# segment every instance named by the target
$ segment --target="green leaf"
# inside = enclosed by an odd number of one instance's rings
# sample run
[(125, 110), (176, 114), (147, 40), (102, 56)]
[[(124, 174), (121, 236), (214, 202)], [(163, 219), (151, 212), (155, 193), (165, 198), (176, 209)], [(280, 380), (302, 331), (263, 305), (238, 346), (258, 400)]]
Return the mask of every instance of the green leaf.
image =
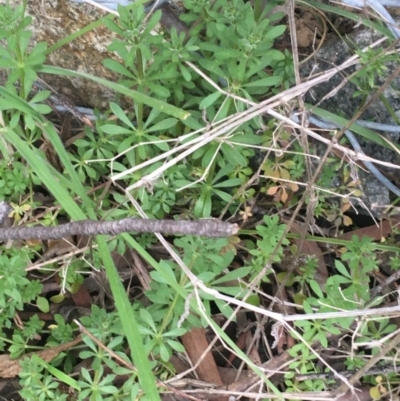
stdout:
[(179, 119), (184, 120), (191, 115), (186, 111), (171, 105), (165, 102), (139, 92), (129, 89), (123, 85), (112, 82), (86, 73), (74, 71), (53, 66), (45, 66), (47, 65), (39, 67), (38, 72), (47, 74), (51, 74), (64, 76), (77, 77), (89, 79), (103, 85), (131, 98), (137, 102), (159, 110), (163, 112)]
[(243, 167), (247, 166), (248, 162), (248, 160), (242, 153), (243, 149), (244, 148), (239, 145), (240, 146), (232, 146), (229, 144), (224, 144), (221, 148), (221, 150), (226, 161), (227, 160), (234, 160), (237, 165)]
[(213, 285), (215, 284), (219, 284), (233, 280), (237, 280), (238, 278), (242, 278), (246, 276), (253, 270), (253, 266), (244, 266), (246, 267), (241, 267), (233, 270), (228, 273), (224, 274), (219, 278), (213, 281)]
[(213, 104), (215, 103), (215, 102), (222, 94), (221, 92), (217, 91), (207, 96), (201, 101), (199, 106), (201, 110), (202, 109), (205, 109), (209, 107)]
[[(177, 341), (167, 339), (166, 342), (171, 348), (180, 353), (185, 352), (185, 351), (184, 345)], [(184, 333), (185, 335), (186, 330), (183, 330), (179, 336), (182, 336)], [(162, 336), (165, 337), (165, 334)], [(174, 337), (176, 337), (175, 335)]]
[(225, 302), (218, 299), (215, 299), (215, 302), (221, 313), (227, 318), (229, 318), (234, 315), (234, 311), (232, 307), (230, 306)]
[(340, 260), (335, 260), (335, 267), (341, 274), (341, 275), (350, 279), (352, 278), (350, 274), (346, 268)]
[(15, 68), (16, 66), (16, 61), (13, 59), (3, 58), (5, 59), (0, 59), (0, 68)]
[(310, 280), (308, 283), (310, 287), (319, 298), (323, 299), (324, 297), (324, 295), (319, 284), (314, 280)]
[(51, 92), (46, 90), (43, 90), (38, 93), (31, 99), (29, 103), (38, 103), (43, 101), (47, 99), (49, 96)]
[(273, 40), (280, 36), (285, 32), (286, 28), (286, 26), (284, 25), (277, 25), (270, 29), (269, 29), (264, 38), (264, 40)]
[(223, 188), (237, 186), (242, 184), (242, 180), (239, 178), (233, 178), (213, 185), (216, 188)]
[(143, 308), (141, 308), (139, 313), (141, 318), (153, 331), (155, 334), (157, 331), (153, 318), (147, 310)]
[[(139, 372), (139, 378), (148, 398), (155, 401), (160, 400), (159, 393), (156, 387), (154, 376), (151, 369), (147, 354), (143, 345), (134, 313), (108, 248), (104, 236), (100, 235), (96, 237), (99, 253), (106, 272), (119, 316), (131, 350), (132, 358)], [(12, 130), (4, 126), (0, 131), (15, 146), (31, 167), (70, 216), (75, 220), (81, 220), (86, 218), (85, 214), (57, 178), (58, 174), (50, 165), (29, 148), (28, 144), (24, 141)], [(96, 215), (91, 202), (88, 198), (84, 188), (71, 164), (64, 146), (53, 126), (46, 123), (41, 126), (49, 138), (71, 178), (74, 189), (81, 199), (90, 217), (96, 220)], [(42, 117), (38, 115), (38, 123)], [(29, 105), (24, 105), (29, 111)], [(37, 114), (34, 111), (28, 114)], [(0, 87), (0, 92), (4, 89)]]
[(117, 73), (130, 78), (135, 79), (135, 77), (126, 67), (114, 60), (110, 59), (104, 59), (103, 62), (104, 66)]
[(240, 59), (243, 55), (241, 51), (231, 48), (230, 49), (224, 48), (218, 45), (206, 42), (204, 42), (199, 45), (200, 49), (204, 51), (208, 51), (212, 52), (216, 54), (219, 60), (221, 60), (229, 58)]
[(63, 300), (64, 302), (65, 296), (62, 294), (58, 294), (53, 296), (50, 298), (50, 301), (57, 304), (62, 302)]
[(115, 116), (117, 116), (119, 119), (120, 120), (128, 126), (135, 130), (135, 127), (126, 115), (122, 109), (119, 105), (113, 102), (110, 102), (110, 107)]
[(32, 106), (35, 110), (43, 115), (48, 114), (53, 111), (52, 110), (51, 107), (45, 104), (33, 104)]
[(197, 276), (198, 279), (205, 283), (207, 283), (213, 280), (215, 276), (215, 273), (208, 271), (204, 271), (200, 273)]
[(124, 341), (124, 337), (122, 336), (116, 336), (118, 337), (114, 337), (108, 345), (108, 346), (110, 349), (114, 349), (116, 346), (120, 345)]
[(272, 76), (255, 81), (243, 85), (243, 87), (261, 87), (276, 86), (280, 85), (282, 81), (282, 77), (280, 76)]
[(254, 75), (260, 71), (264, 71), (266, 67), (271, 65), (274, 61), (270, 55), (269, 55), (271, 51), (267, 51), (267, 56), (264, 56), (263, 58), (253, 65), (247, 70), (246, 71), (245, 76), (248, 80), (249, 79)]
[(223, 78), (225, 78), (225, 74), (220, 67), (218, 62), (213, 60), (213, 61), (208, 60), (204, 59), (201, 59), (198, 61), (201, 66), (202, 67), (213, 73), (215, 73), (218, 77)]
[(44, 367), (46, 370), (60, 381), (64, 383), (74, 389), (81, 392), (81, 388), (78, 382), (70, 376), (68, 375), (56, 368), (46, 362), (36, 354), (32, 354), (31, 357), (32, 361), (33, 361), (39, 365)]
[(186, 80), (184, 81), (190, 82), (192, 79), (190, 72), (184, 65), (180, 65), (179, 67), (183, 77)]
[(38, 296), (36, 300), (37, 307), (44, 313), (48, 313), (50, 309), (48, 300), (44, 297)]
[(46, 185), (47, 187), (71, 217), (76, 220), (81, 220), (86, 218), (86, 216), (78, 205), (70, 195), (65, 187), (61, 185), (57, 177), (58, 175), (50, 165), (29, 148), (28, 144), (24, 141), (12, 130), (6, 127), (0, 130), (0, 132), (4, 130), (8, 140), (15, 146), (39, 177)]
[(289, 273), (284, 271), (285, 272), (280, 272), (276, 274), (276, 279), (279, 284), (285, 282), (285, 286), (287, 287), (291, 287), (295, 283), (296, 279), (295, 275), (293, 273)]
[(163, 284), (169, 284), (169, 285), (173, 286), (173, 283), (177, 283), (175, 275), (171, 267), (166, 261), (162, 260), (161, 260), (159, 266), (160, 264), (160, 268), (150, 272), (150, 276), (156, 281)]
[(249, 133), (244, 133), (246, 134), (238, 133), (240, 134), (235, 134), (230, 140), (234, 142), (245, 144), (253, 145), (257, 145), (262, 144), (264, 140), (262, 136)]
[(203, 191), (196, 203), (194, 207), (194, 213), (196, 217), (210, 217), (212, 204), (211, 203), (211, 197), (209, 192), (207, 191)]
[[(187, 332), (187, 330), (183, 328), (175, 328), (165, 333), (163, 333), (163, 337), (173, 337), (173, 338), (182, 336), (183, 335)], [(175, 342), (170, 340), (167, 341), (171, 342)], [(179, 343), (181, 346), (183, 345)]]
[(251, 294), (251, 295), (247, 297), (245, 301), (249, 304), (255, 306), (260, 306), (260, 297), (256, 294)]
[(178, 120), (174, 118), (167, 118), (162, 121), (157, 123), (149, 128), (146, 128), (146, 133), (155, 132), (167, 130), (173, 127), (177, 124)]
[(132, 358), (138, 371), (138, 375), (141, 382), (142, 387), (149, 399), (156, 401), (161, 400), (156, 385), (155, 378), (152, 371), (146, 350), (144, 346), (137, 322), (127, 295), (109, 251), (104, 236), (98, 236), (97, 239), (99, 247), (100, 255), (103, 261), (114, 299), (116, 307), (122, 323), (123, 328), (131, 350)]
[(164, 362), (168, 362), (171, 357), (170, 353), (166, 346), (164, 344), (160, 344), (160, 356), (161, 358)]
[(232, 197), (233, 196), (227, 193), (214, 188), (213, 192), (217, 195), (224, 201), (228, 203), (231, 201)]
[(108, 134), (113, 135), (118, 135), (131, 134), (135, 131), (134, 130), (125, 128), (117, 125), (111, 124), (105, 124), (101, 126), (102, 131)]
[(159, 84), (146, 83), (147, 87), (156, 95), (162, 98), (167, 98), (171, 95), (170, 91)]
[(34, 108), (21, 98), (4, 87), (0, 87), (0, 95), (4, 96), (0, 100), (0, 108), (3, 110), (16, 109), (21, 111), (25, 114), (34, 116), (39, 120), (37, 121), (42, 121), (42, 116), (33, 109)]

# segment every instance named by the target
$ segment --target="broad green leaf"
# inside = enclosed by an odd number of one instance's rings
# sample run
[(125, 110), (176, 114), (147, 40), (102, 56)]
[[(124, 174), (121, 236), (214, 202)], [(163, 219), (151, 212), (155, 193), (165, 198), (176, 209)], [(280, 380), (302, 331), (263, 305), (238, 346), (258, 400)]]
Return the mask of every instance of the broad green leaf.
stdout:
[(260, 306), (260, 298), (259, 296), (255, 294), (251, 294), (251, 295), (247, 297), (245, 301), (249, 304), (255, 306)]
[(58, 294), (53, 296), (50, 298), (50, 301), (57, 304), (63, 302), (65, 298), (66, 297), (62, 294)]
[(38, 296), (36, 300), (36, 304), (39, 309), (44, 313), (48, 313), (50, 309), (48, 300), (44, 297)]
[(215, 302), (217, 306), (221, 312), (226, 318), (230, 318), (234, 313), (234, 312), (233, 308), (229, 306), (226, 302), (216, 299), (215, 298)]
[(146, 85), (148, 88), (149, 89), (156, 95), (163, 98), (167, 98), (171, 95), (170, 91), (159, 84), (153, 84), (148, 82)]
[(185, 81), (190, 82), (192, 79), (191, 75), (190, 70), (185, 67), (184, 65), (180, 65), (179, 68)]
[(202, 281), (203, 282), (207, 283), (211, 281), (212, 281), (215, 276), (215, 273), (209, 271), (206, 271), (202, 272), (197, 275), (198, 279)]
[(17, 65), (15, 60), (6, 58), (2, 58), (4, 59), (0, 59), (0, 68), (15, 68)]
[(346, 277), (350, 279), (352, 278), (348, 271), (341, 261), (339, 260), (335, 260), (335, 267), (343, 277)]
[[(183, 335), (187, 332), (187, 329), (181, 328), (175, 328), (170, 331), (163, 333), (163, 337), (179, 337)], [(168, 340), (169, 341), (173, 342), (174, 341)]]
[(323, 299), (324, 297), (322, 290), (319, 284), (314, 280), (310, 280), (308, 283), (310, 287), (319, 298)]
[(267, 55), (263, 57), (263, 58), (253, 65), (247, 70), (246, 71), (245, 76), (248, 80), (250, 78), (258, 72), (263, 71), (266, 67), (271, 65), (274, 61), (273, 57), (271, 57), (271, 54), (272, 50), (267, 51)]
[(279, 25), (275, 26), (269, 30), (268, 31), (265, 36), (264, 40), (273, 40), (280, 36), (285, 32), (286, 28), (286, 26), (284, 25)]
[(225, 77), (225, 74), (221, 69), (218, 62), (216, 61), (212, 61), (204, 59), (201, 59), (198, 61), (201, 66), (202, 67), (213, 73), (214, 73), (220, 77), (223, 78)]
[(215, 103), (215, 102), (222, 94), (221, 92), (217, 91), (207, 96), (201, 101), (199, 106), (201, 110), (202, 109), (205, 109), (209, 107), (213, 104)]
[[(180, 353), (185, 352), (185, 348), (181, 342), (170, 340), (166, 340), (166, 342), (171, 348)], [(181, 330), (179, 336), (181, 336), (186, 333), (186, 330)], [(163, 338), (164, 337), (168, 334), (163, 334)], [(176, 337), (175, 334), (174, 337)]]
[(231, 146), (231, 144), (227, 144), (227, 145), (224, 144), (221, 148), (222, 153), (224, 156), (225, 160), (229, 160), (230, 161), (234, 160), (237, 165), (243, 167), (247, 165), (248, 164), (248, 160), (242, 153), (243, 147), (239, 145), (240, 146)]
[(143, 308), (141, 308), (139, 313), (141, 318), (153, 331), (155, 334), (157, 331), (153, 318), (147, 310)]
[(146, 131), (147, 133), (160, 131), (167, 130), (173, 127), (177, 124), (178, 120), (174, 118), (167, 118), (146, 129)]
[(51, 107), (45, 104), (34, 104), (32, 105), (35, 110), (43, 115), (48, 114), (53, 111), (52, 110)]
[(217, 189), (215, 189), (212, 191), (224, 201), (228, 203), (232, 200), (232, 195), (229, 194), (225, 192), (221, 191)]

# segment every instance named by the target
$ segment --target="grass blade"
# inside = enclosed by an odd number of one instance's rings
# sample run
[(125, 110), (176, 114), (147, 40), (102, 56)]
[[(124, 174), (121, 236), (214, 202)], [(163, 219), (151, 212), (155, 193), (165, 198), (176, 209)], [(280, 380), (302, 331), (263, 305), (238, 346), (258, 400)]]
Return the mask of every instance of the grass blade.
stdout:
[(129, 89), (122, 85), (106, 80), (106, 79), (97, 77), (90, 74), (70, 70), (52, 66), (43, 66), (37, 70), (38, 72), (57, 75), (60, 76), (66, 76), (83, 78), (91, 80), (112, 89), (117, 92), (133, 99), (137, 102), (144, 104), (181, 120), (187, 119), (190, 115), (190, 113), (184, 110), (157, 99), (134, 90)]

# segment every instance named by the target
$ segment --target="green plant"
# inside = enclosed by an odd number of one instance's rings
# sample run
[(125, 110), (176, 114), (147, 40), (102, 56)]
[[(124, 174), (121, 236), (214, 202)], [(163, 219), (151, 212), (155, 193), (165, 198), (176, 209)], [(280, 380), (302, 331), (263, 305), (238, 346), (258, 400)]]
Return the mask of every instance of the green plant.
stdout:
[[(54, 225), (66, 216), (72, 219), (113, 219), (141, 215), (159, 218), (217, 217), (223, 213), (240, 223), (254, 223), (258, 198), (267, 199), (268, 208), (256, 226), (230, 239), (208, 239), (189, 236), (165, 237), (175, 253), (173, 259), (163, 255), (157, 261), (151, 256), (158, 239), (154, 234), (133, 235), (127, 233), (111, 238), (96, 237), (91, 251), (63, 262), (62, 269), (56, 262), (35, 273), (36, 280), (25, 269), (41, 256), (41, 243), (18, 243), (16, 247), (2, 246), (0, 265), (1, 350), (15, 359), (37, 349), (65, 344), (77, 337), (77, 325), (56, 314), (50, 326), (34, 315), (18, 326), (17, 313), (29, 304), (41, 311), (50, 311), (50, 303), (64, 301), (67, 295), (43, 296), (41, 280), (49, 280), (48, 272), (55, 274), (63, 289), (74, 295), (92, 268), (105, 268), (116, 310), (92, 305), (90, 315), (79, 317), (84, 343), (60, 353), (48, 364), (31, 356), (20, 361), (21, 396), (27, 400), (159, 400), (156, 377), (164, 381), (175, 374), (169, 358), (185, 349), (179, 339), (194, 327), (211, 326), (223, 344), (230, 348), (265, 380), (262, 374), (213, 319), (213, 309), (226, 319), (238, 320), (233, 310), (236, 306), (267, 315), (273, 302), (264, 293), (266, 286), (280, 285), (282, 274), (272, 275), (286, 258), (295, 258), (297, 248), (290, 243), (293, 236), (279, 218), (303, 201), (300, 186), (308, 168), (302, 147), (293, 143), (292, 135), (261, 114), (247, 118), (248, 108), (290, 87), (294, 82), (291, 52), (274, 49), (273, 42), (287, 27), (278, 23), (283, 13), (269, 14), (276, 3), (233, 1), (226, 8), (226, 0), (185, 0), (181, 19), (192, 26), (187, 32), (177, 32), (175, 28), (153, 36), (161, 15), (160, 10), (147, 17), (141, 4), (118, 8), (119, 19), (106, 18), (101, 22), (118, 36), (109, 47), (119, 58), (103, 60), (105, 66), (121, 77), (118, 83), (80, 73), (44, 65), (45, 56), (63, 43), (48, 48), (43, 42), (30, 46), (29, 17), (24, 17), (26, 3), (15, 8), (3, 4), (0, 10), (0, 38), (5, 44), (0, 50), (0, 68), (9, 70), (7, 81), (0, 89), (1, 124), (0, 129), (0, 196), (13, 203), (12, 217), (28, 224)], [(336, 252), (326, 284), (316, 277), (322, 259), (311, 256), (298, 260), (298, 268), (291, 271), (285, 290), (298, 309), (307, 313), (307, 319), (295, 321), (290, 333), (296, 343), (289, 350), (292, 360), (283, 386), (278, 389), (267, 381), (268, 388), (279, 397), (279, 392), (324, 391), (331, 385), (330, 380), (297, 380), (294, 372), (306, 374), (320, 370), (316, 362), (319, 356), (312, 348), (317, 342), (323, 349), (330, 346), (332, 337), (354, 332), (355, 317), (312, 319), (315, 312), (355, 311), (369, 306), (372, 301), (369, 291), (372, 273), (377, 267), (376, 244), (355, 238)], [(47, 119), (49, 93), (36, 85), (38, 72), (63, 74), (97, 81), (119, 93), (107, 110), (96, 110), (94, 127), (84, 127), (84, 135), (65, 148), (53, 123)], [(132, 301), (115, 268), (111, 253), (126, 257), (134, 252), (151, 268), (149, 289)], [(334, 221), (338, 229), (353, 221), (344, 219), (349, 203), (333, 204), (326, 194), (319, 193), (313, 217)], [(387, 320), (369, 321), (358, 328), (356, 342), (376, 341), (395, 329)], [(367, 68), (355, 80), (360, 87), (372, 87), (377, 73), (384, 71), (374, 52), (367, 52), (362, 59)], [(318, 179), (317, 187), (330, 187), (340, 161), (332, 158)], [(364, 349), (345, 361), (349, 368), (361, 368), (365, 354)], [(347, 168), (343, 169), (344, 183), (337, 191), (352, 189)], [(258, 176), (256, 156), (262, 160), (266, 150), (272, 149)], [(42, 145), (49, 146), (58, 163), (50, 163)], [(119, 102), (119, 94), (132, 99), (126, 111)], [(87, 363), (73, 380), (70, 375), (78, 363)], [(118, 186), (107, 186), (109, 174), (118, 177)], [(142, 180), (148, 185), (132, 189), (128, 195), (126, 189)], [(373, 384), (380, 392), (384, 386), (377, 379)], [(76, 390), (75, 394), (66, 394), (65, 385)], [(394, 266), (399, 265), (397, 255), (392, 258)]]
[(62, 400), (60, 401), (68, 400), (68, 395), (62, 393), (59, 389), (59, 383), (48, 373), (44, 371), (43, 366), (27, 357), (21, 363), (22, 370), (20, 376), (20, 383), (23, 388), (20, 393), (24, 400), (31, 401), (38, 400), (42, 401), (51, 400)]
[(357, 91), (353, 94), (353, 97), (364, 96), (365, 90), (367, 87), (370, 90), (377, 86), (377, 78), (383, 76), (387, 70), (385, 63), (396, 59), (397, 57), (383, 54), (381, 50), (369, 48), (365, 51), (358, 50), (356, 53), (360, 58), (360, 62), (364, 68), (362, 68), (358, 74), (353, 78), (354, 82), (359, 86), (361, 90)]

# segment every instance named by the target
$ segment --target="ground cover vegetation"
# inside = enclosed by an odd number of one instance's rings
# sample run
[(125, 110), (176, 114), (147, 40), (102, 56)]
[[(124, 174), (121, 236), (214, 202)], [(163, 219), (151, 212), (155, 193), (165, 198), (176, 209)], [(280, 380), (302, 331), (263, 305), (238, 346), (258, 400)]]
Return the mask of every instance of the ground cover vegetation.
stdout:
[[(79, 137), (67, 146), (60, 137), (62, 119), (51, 107), (51, 92), (38, 86), (38, 73), (84, 75), (45, 64), (49, 49), (45, 42), (32, 46), (25, 0), (20, 6), (0, 5), (0, 68), (8, 70), (7, 80), (0, 88), (0, 196), (13, 207), (9, 217), (14, 225), (51, 226), (71, 220), (121, 218), (135, 216), (163, 219), (197, 219), (213, 217), (238, 223), (242, 230), (231, 238), (210, 239), (194, 236), (167, 236), (127, 233), (114, 236), (68, 239), (73, 245), (58, 252), (57, 243), (34, 240), (4, 242), (1, 247), (0, 274), (0, 377), (18, 377), (22, 400), (160, 400), (166, 391), (173, 391), (178, 368), (172, 357), (191, 354), (192, 333), (202, 333), (215, 342), (211, 352), (200, 350), (220, 366), (252, 370), (259, 382), (257, 389), (240, 388), (242, 394), (259, 392), (260, 399), (291, 399), (291, 394), (302, 393), (302, 399), (311, 399), (316, 391), (331, 397), (341, 382), (328, 372), (361, 369), (375, 357), (377, 366), (395, 364), (396, 347), (381, 354), (386, 339), (399, 328), (394, 318), (365, 312), (372, 308), (382, 308), (397, 299), (393, 292), (372, 292), (384, 259), (389, 259), (393, 275), (400, 266), (395, 228), (384, 244), (374, 236), (343, 238), (339, 235), (357, 228), (350, 213), (353, 200), (361, 195), (349, 164), (331, 153), (315, 177), (314, 144), (257, 105), (276, 99), (275, 109), (287, 116), (297, 105), (296, 94), (279, 103), (279, 94), (296, 86), (295, 71), (298, 67), (289, 49), (277, 50), (273, 42), (288, 30), (283, 13), (274, 11), (275, 3), (233, 1), (227, 7), (225, 0), (184, 0), (183, 22), (192, 27), (187, 34), (173, 29), (155, 34), (162, 11), (146, 14), (142, 3), (118, 8), (119, 17), (104, 18), (104, 26), (119, 35), (109, 47), (118, 57), (104, 60), (104, 65), (121, 76), (117, 84), (85, 75), (117, 91), (116, 98), (106, 110), (95, 110), (93, 124), (79, 124)], [(370, 373), (366, 368), (361, 382), (351, 382), (375, 399), (398, 390), (395, 372)], [(384, 58), (372, 50), (362, 56), (359, 72), (353, 79), (359, 88), (358, 97), (375, 88), (375, 75), (382, 71)], [(280, 377), (272, 376), (265, 364), (283, 355)], [(118, 255), (137, 267), (117, 270)], [(120, 95), (132, 98), (130, 110), (119, 104)], [(244, 334), (248, 344), (240, 345), (238, 339)], [(336, 176), (341, 176), (341, 185), (332, 184)], [(376, 22), (376, 27), (386, 33), (384, 26)], [(351, 20), (358, 17), (342, 10)], [(315, 372), (326, 376), (306, 376)]]

